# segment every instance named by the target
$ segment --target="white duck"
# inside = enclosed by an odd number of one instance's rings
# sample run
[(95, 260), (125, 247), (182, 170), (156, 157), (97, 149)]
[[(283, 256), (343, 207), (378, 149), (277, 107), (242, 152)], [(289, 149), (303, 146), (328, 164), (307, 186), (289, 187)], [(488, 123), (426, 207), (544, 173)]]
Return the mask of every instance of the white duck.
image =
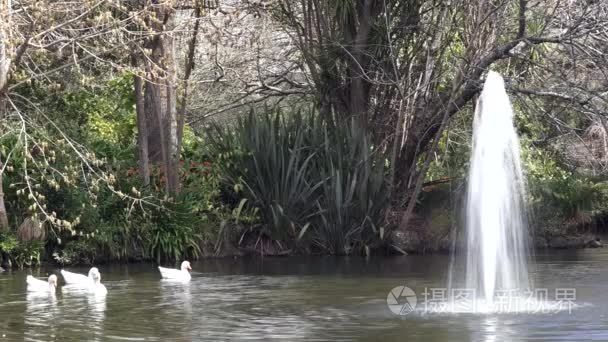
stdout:
[(188, 281), (192, 278), (188, 270), (192, 270), (189, 261), (183, 261), (179, 270), (175, 269), (167, 268), (159, 266), (158, 268), (161, 274), (162, 278), (173, 280)]
[(66, 283), (70, 288), (77, 289), (86, 290), (87, 292), (96, 294), (103, 295), (107, 294), (107, 290), (105, 286), (101, 282), (101, 276), (99, 271), (95, 266), (88, 271), (88, 276), (63, 270), (60, 271)]
[(42, 280), (32, 277), (34, 276), (28, 275), (26, 278), (27, 287), (27, 291), (32, 292), (40, 292), (55, 293), (57, 285), (57, 276), (53, 274), (49, 276), (47, 281)]

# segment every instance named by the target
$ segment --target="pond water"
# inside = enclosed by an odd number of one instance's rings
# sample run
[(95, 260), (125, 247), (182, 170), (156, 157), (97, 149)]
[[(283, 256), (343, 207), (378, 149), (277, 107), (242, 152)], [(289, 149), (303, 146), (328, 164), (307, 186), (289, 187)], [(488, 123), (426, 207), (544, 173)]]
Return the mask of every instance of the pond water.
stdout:
[[(608, 340), (608, 249), (591, 250), (554, 251), (536, 255), (532, 276), (537, 288), (548, 288), (550, 298), (556, 288), (576, 288), (575, 308), (558, 312), (514, 314), (426, 314), (420, 310), (401, 316), (393, 314), (387, 307), (387, 295), (395, 286), (406, 285), (416, 292), (420, 306), (424, 288), (445, 288), (449, 256), (414, 256), (387, 258), (337, 258), (333, 257), (212, 259), (193, 262), (193, 280), (188, 284), (169, 283), (160, 280), (154, 264), (100, 265), (102, 280), (109, 292), (105, 299), (57, 291), (56, 299), (27, 295), (24, 277), (33, 271), (13, 271), (0, 274), (0, 341), (122, 341), (276, 340), (337, 341), (555, 341)], [(44, 277), (56, 269), (42, 268), (33, 272), (35, 276)], [(69, 268), (86, 274), (87, 268)]]

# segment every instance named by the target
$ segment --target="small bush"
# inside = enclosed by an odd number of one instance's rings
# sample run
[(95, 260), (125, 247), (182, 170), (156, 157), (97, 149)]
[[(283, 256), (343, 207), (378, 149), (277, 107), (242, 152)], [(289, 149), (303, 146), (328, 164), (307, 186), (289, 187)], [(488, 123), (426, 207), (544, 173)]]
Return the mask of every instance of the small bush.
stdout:
[(95, 263), (96, 257), (96, 251), (95, 246), (90, 243), (92, 242), (82, 239), (84, 240), (75, 240), (68, 242), (62, 250), (53, 253), (53, 259), (61, 265), (91, 265)]
[(38, 241), (25, 242), (21, 242), (11, 233), (0, 234), (0, 251), (9, 256), (10, 261), (14, 267), (20, 268), (36, 266), (40, 264), (43, 247), (43, 243)]

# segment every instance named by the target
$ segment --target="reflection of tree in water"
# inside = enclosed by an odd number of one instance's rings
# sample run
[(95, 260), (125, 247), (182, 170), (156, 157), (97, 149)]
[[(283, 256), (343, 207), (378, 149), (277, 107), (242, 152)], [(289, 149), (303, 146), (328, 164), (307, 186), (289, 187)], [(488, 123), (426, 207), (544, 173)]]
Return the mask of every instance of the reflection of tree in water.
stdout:
[[(305, 338), (318, 327), (328, 323), (327, 319), (322, 317), (321, 313), (309, 307), (306, 303), (306, 298), (293, 298), (294, 293), (290, 292), (288, 288), (295, 280), (291, 277), (272, 277), (241, 275), (216, 275), (206, 278), (202, 281), (192, 283), (195, 314), (193, 318), (195, 326), (199, 327), (197, 338), (212, 339), (222, 336), (233, 340), (254, 339), (269, 339), (292, 340)], [(331, 308), (326, 308), (324, 314), (334, 317), (342, 315)], [(339, 324), (334, 320), (328, 324)]]
[(57, 298), (55, 293), (50, 293), (28, 292), (26, 296), (26, 308), (24, 318), (24, 341), (37, 341), (56, 337), (56, 331), (57, 327), (54, 323), (58, 315)]
[(181, 341), (191, 341), (193, 338), (193, 320), (192, 293), (191, 287), (196, 285), (189, 282), (172, 281), (162, 279), (159, 284), (160, 296), (160, 301), (159, 308), (163, 314), (158, 316), (163, 322), (159, 324), (159, 328), (162, 329), (161, 334), (164, 336), (174, 336), (177, 334), (176, 340)]
[(0, 278), (0, 337), (2, 337), (2, 341), (7, 340), (23, 339), (24, 323), (23, 315), (26, 310), (27, 305), (24, 300), (25, 276), (21, 277), (15, 277), (15, 272), (11, 270), (6, 270)]
[(58, 307), (58, 315), (52, 324), (57, 324), (57, 335), (59, 340), (104, 341), (104, 325), (106, 313), (106, 297), (93, 295), (71, 288), (67, 292), (65, 285), (62, 289), (63, 294)]
[(104, 326), (106, 307), (106, 295), (91, 295), (87, 295), (87, 300), (89, 316), (90, 320), (93, 324), (94, 330), (91, 331), (91, 337), (93, 341), (102, 341), (104, 334)]

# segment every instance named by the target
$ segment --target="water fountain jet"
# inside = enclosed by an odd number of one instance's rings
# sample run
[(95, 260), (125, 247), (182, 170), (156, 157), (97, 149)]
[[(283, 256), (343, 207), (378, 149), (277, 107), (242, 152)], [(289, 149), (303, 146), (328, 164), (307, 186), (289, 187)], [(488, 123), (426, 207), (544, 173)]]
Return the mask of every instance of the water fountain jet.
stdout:
[[(476, 105), (473, 126), (473, 137), (466, 198), (466, 243), (464, 277), (456, 277), (453, 255), (449, 271), (449, 302), (430, 308), (430, 312), (470, 313), (487, 314), (524, 312), (529, 313), (555, 312), (576, 307), (577, 305), (566, 307), (559, 301), (551, 301), (534, 291), (528, 275), (528, 243), (527, 216), (525, 208), (526, 185), (520, 155), (520, 143), (514, 124), (514, 112), (506, 92), (504, 81), (498, 73), (490, 71)], [(464, 297), (455, 293), (463, 290), (468, 294)], [(453, 249), (457, 243), (454, 237)]]
[(473, 129), (473, 145), (470, 163), (466, 207), (466, 230), (467, 242), (466, 265), (466, 288), (477, 289), (479, 295), (488, 305), (493, 302), (496, 290), (509, 291), (521, 291), (529, 288), (527, 262), (527, 238), (526, 215), (523, 203), (525, 192), (525, 182), (521, 165), (519, 139), (513, 123), (513, 110), (504, 86), (504, 81), (498, 73), (489, 71), (483, 90), (478, 100), (475, 113)]

